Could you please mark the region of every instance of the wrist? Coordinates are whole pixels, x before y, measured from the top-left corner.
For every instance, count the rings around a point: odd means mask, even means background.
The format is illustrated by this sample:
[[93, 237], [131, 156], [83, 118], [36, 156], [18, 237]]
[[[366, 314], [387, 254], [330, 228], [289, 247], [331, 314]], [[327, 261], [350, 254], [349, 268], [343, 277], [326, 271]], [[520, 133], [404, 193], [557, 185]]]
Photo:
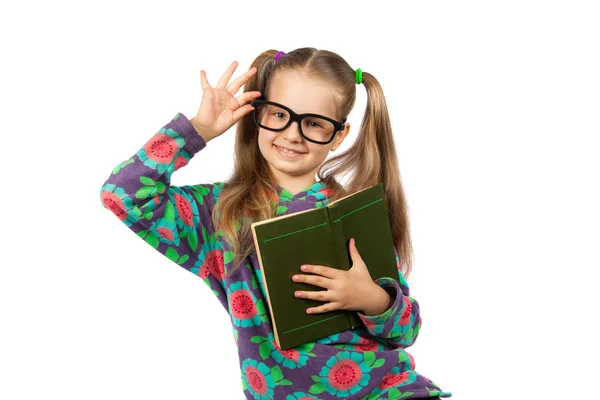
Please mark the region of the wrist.
[[375, 316], [380, 315], [387, 311], [393, 304], [394, 300], [386, 290], [379, 286], [380, 285], [375, 284], [376, 288], [374, 293], [376, 294], [372, 298], [373, 302], [366, 307], [362, 312], [367, 316]]
[[198, 135], [202, 137], [207, 144], [210, 139], [207, 135], [206, 135], [193, 118], [189, 120]]

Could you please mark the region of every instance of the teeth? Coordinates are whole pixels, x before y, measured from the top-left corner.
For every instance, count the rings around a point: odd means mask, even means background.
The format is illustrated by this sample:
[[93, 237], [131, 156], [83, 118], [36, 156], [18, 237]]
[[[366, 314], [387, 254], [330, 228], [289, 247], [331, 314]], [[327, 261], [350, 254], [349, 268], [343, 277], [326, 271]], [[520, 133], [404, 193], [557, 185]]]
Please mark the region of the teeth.
[[296, 152], [292, 151], [279, 147], [283, 152], [293, 154], [299, 154]]

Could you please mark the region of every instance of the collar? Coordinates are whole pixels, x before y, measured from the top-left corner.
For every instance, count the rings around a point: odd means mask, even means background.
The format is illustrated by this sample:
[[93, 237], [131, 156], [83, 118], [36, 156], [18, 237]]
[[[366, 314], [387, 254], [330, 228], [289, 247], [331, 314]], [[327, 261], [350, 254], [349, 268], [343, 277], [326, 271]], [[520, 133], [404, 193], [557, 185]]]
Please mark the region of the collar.
[[276, 186], [280, 202], [290, 202], [300, 200], [315, 202], [320, 202], [324, 204], [332, 197], [332, 190], [326, 187], [325, 183], [321, 180], [298, 192], [294, 196], [291, 192], [277, 184]]

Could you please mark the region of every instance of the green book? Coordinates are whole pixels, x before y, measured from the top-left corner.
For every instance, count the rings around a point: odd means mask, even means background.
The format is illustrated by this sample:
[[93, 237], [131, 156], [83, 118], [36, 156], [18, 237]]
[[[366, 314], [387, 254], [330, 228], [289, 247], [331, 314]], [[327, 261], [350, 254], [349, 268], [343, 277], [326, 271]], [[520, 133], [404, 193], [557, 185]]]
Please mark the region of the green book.
[[322, 265], [347, 271], [352, 267], [352, 259], [349, 250], [349, 239], [354, 238], [359, 253], [367, 266], [373, 280], [386, 276], [395, 279], [400, 285], [383, 184], [378, 184], [340, 199], [323, 207], [298, 212], [254, 223], [251, 227], [265, 289], [276, 341], [283, 351], [363, 324], [354, 310], [335, 310], [323, 313], [307, 314], [305, 309], [325, 304], [323, 301], [294, 297], [295, 291], [326, 291], [326, 288], [306, 283], [292, 281], [293, 274], [311, 274], [300, 270], [302, 264]]

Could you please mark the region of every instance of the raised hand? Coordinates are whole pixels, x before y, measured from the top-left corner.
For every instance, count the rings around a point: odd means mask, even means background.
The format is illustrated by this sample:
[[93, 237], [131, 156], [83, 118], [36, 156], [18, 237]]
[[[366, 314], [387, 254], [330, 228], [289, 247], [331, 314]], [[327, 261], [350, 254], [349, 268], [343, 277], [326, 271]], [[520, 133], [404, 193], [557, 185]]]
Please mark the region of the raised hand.
[[252, 91], [244, 93], [238, 97], [234, 97], [239, 90], [251, 77], [258, 70], [254, 67], [236, 79], [227, 87], [228, 83], [238, 64], [237, 61], [233, 61], [214, 88], [210, 86], [204, 70], [200, 71], [201, 82], [203, 94], [200, 106], [197, 115], [190, 120], [190, 121], [198, 133], [207, 142], [222, 134], [241, 119], [245, 115], [252, 111], [253, 107], [248, 103], [252, 100], [261, 96], [260, 91]]

